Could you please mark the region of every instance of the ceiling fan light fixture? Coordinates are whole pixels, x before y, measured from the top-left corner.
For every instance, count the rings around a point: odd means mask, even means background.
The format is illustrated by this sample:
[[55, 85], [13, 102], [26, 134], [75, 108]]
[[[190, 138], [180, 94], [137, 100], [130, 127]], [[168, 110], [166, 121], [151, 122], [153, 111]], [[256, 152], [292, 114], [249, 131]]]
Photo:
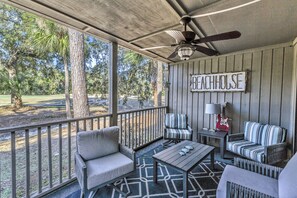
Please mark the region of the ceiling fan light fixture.
[[181, 47], [178, 49], [178, 54], [181, 60], [189, 60], [189, 58], [193, 55], [194, 51], [191, 47], [185, 46]]

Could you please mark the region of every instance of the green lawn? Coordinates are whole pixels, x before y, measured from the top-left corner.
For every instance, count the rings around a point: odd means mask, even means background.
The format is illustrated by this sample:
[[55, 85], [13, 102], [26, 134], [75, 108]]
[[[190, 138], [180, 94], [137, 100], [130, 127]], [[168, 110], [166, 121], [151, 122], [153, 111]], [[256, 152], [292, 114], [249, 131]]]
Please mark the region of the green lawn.
[[[33, 95], [35, 96], [30, 95], [26, 95], [22, 96], [23, 102], [25, 105], [36, 104], [49, 103], [53, 102], [57, 100], [64, 100], [64, 94], [61, 94], [57, 95]], [[10, 95], [0, 95], [0, 106], [3, 106], [10, 105]]]

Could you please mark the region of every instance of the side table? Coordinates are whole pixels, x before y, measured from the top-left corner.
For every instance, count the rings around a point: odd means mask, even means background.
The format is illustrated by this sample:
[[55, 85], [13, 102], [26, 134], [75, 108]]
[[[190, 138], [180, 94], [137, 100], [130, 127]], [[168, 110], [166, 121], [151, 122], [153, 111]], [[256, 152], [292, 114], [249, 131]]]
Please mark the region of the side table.
[[217, 139], [221, 140], [220, 141], [220, 154], [222, 158], [224, 158], [226, 147], [226, 142], [227, 132], [221, 131], [217, 131], [215, 132], [207, 130], [200, 129], [202, 130], [199, 130], [197, 135], [198, 141], [199, 142], [205, 144], [206, 144], [206, 139], [207, 137]]

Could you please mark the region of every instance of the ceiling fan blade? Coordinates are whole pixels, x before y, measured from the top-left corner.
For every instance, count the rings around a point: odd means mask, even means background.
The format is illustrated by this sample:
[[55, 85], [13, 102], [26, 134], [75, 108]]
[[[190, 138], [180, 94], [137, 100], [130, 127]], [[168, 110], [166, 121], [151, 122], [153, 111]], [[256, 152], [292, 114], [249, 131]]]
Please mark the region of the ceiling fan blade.
[[242, 34], [238, 31], [230, 31], [232, 32], [227, 32], [206, 37], [194, 40], [192, 43], [196, 44], [209, 42], [214, 41], [225, 40], [239, 38], [241, 35]]
[[218, 55], [219, 54], [218, 51], [213, 50], [202, 46], [197, 45], [196, 47], [195, 45], [195, 50], [205, 54], [209, 56]]
[[178, 46], [174, 51], [173, 53], [168, 56], [168, 59], [172, 59], [176, 57], [177, 56]]
[[145, 50], [149, 50], [156, 49], [169, 47], [173, 47], [175, 45], [169, 45], [165, 46], [158, 46], [145, 48], [141, 48], [140, 50], [145, 51]]
[[182, 32], [181, 31], [173, 30], [166, 30], [165, 32], [176, 40], [176, 43], [180, 43], [181, 41], [185, 40], [185, 38]]
[[[193, 11], [189, 14], [191, 17], [192, 18], [197, 18], [214, 15], [230, 11], [244, 7], [261, 1], [262, 0], [254, 0], [243, 4], [239, 4], [243, 1], [241, 0], [222, 0], [204, 7], [197, 10]], [[230, 6], [238, 4], [237, 5], [237, 6], [230, 7]]]

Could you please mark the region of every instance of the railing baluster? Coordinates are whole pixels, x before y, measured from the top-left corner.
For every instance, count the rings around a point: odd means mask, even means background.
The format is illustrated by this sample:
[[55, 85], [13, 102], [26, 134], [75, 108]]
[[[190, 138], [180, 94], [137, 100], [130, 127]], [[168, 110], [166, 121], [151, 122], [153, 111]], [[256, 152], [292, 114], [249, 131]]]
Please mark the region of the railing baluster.
[[129, 148], [131, 148], [131, 137], [130, 124], [130, 113], [128, 113], [128, 134], [129, 144]]
[[62, 181], [62, 175], [63, 177], [62, 172], [62, 153], [63, 155], [62, 150], [62, 124], [59, 124], [59, 182], [61, 185]]
[[100, 129], [100, 117], [98, 117], [97, 120], [97, 129]]
[[38, 140], [38, 193], [41, 193], [42, 189], [42, 152], [41, 137], [41, 127], [38, 127], [38, 138], [37, 136]]
[[11, 174], [12, 190], [12, 198], [16, 198], [16, 147], [15, 149], [16, 145], [15, 131], [12, 131], [11, 134]]
[[47, 127], [48, 139], [48, 161], [49, 159], [48, 163], [49, 179], [49, 186], [51, 189], [53, 185], [52, 182], [52, 155], [51, 140], [51, 126], [49, 126]]
[[123, 114], [124, 116], [124, 123], [125, 127], [124, 134], [124, 145], [127, 146], [127, 139], [126, 141], [127, 137], [127, 114]]
[[144, 135], [145, 137], [144, 128], [144, 111], [142, 111], [141, 114], [142, 125], [141, 126], [142, 130], [141, 128], [142, 140], [142, 144], [144, 144]]
[[91, 126], [90, 130], [93, 130], [93, 118], [91, 118], [90, 123], [91, 121], [91, 125], [90, 128]]
[[147, 125], [148, 121], [148, 118], [147, 120], [148, 114], [147, 116], [147, 111], [144, 111], [145, 115], [145, 142], [146, 144], [149, 138], [147, 132], [148, 134], [148, 123]]
[[137, 139], [138, 141], [137, 132], [137, 112], [135, 112], [134, 115], [134, 124], [133, 122], [134, 128], [133, 126], [134, 132], [133, 130], [134, 137], [133, 141], [134, 143], [134, 147], [132, 148], [136, 148], [137, 146]]
[[68, 122], [68, 179], [71, 179], [71, 122]]
[[80, 131], [79, 126], [79, 121], [76, 121], [76, 132], [79, 132]]
[[29, 129], [26, 129], [25, 132], [25, 142], [26, 158], [26, 197], [30, 197], [30, 152], [29, 148], [30, 150], [29, 143]]
[[131, 125], [130, 129], [131, 137], [131, 145], [132, 143], [131, 148], [134, 148], [134, 113], [131, 113], [132, 118], [133, 119], [129, 120], [129, 125]]
[[123, 129], [122, 124], [122, 114], [120, 114], [120, 142], [122, 145], [123, 141], [123, 130], [122, 127]]
[[141, 121], [140, 116], [141, 112], [142, 111], [138, 112], [138, 124], [139, 122], [138, 127], [138, 146], [142, 145], [141, 144], [140, 142], [141, 142], [140, 127]]
[[86, 131], [86, 119], [83, 119], [83, 130]]
[[104, 124], [104, 128], [106, 128], [106, 117], [102, 118], [104, 119], [104, 123], [102, 124]]

